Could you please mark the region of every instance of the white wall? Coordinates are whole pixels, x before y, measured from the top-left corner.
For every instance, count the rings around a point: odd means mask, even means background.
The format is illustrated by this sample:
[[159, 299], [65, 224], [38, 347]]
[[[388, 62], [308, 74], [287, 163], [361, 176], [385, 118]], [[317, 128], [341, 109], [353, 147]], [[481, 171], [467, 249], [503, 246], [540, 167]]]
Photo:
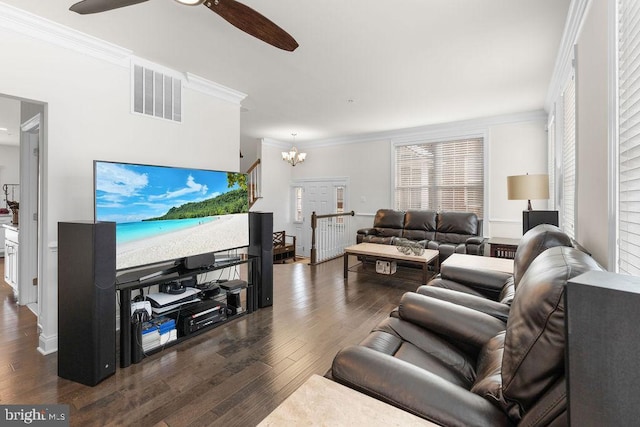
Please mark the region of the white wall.
[[347, 197], [345, 211], [353, 210], [356, 214], [353, 229], [368, 227], [372, 225], [374, 213], [381, 208], [392, 208], [391, 187], [391, 143], [389, 139], [375, 140], [315, 147], [311, 144], [304, 148], [307, 153], [307, 161], [292, 169], [292, 179], [320, 179], [348, 177]]
[[607, 267], [609, 257], [608, 200], [608, 91], [608, 20], [607, 13], [608, 5], [606, 0], [592, 0], [577, 42], [576, 67], [576, 148], [577, 178], [576, 201], [576, 239], [591, 252], [594, 258], [602, 265]]
[[[6, 204], [4, 192], [2, 190], [4, 184], [19, 184], [20, 180], [20, 151], [19, 146], [7, 145], [0, 145], [0, 207], [5, 208]], [[9, 199], [12, 200], [19, 201], [19, 188], [15, 188], [15, 197], [11, 199], [11, 192], [9, 192]], [[1, 241], [0, 244], [4, 244]]]
[[291, 166], [283, 161], [281, 155], [283, 148], [277, 145], [276, 141], [261, 140], [260, 144], [261, 146], [258, 151], [260, 156], [262, 176], [262, 199], [259, 199], [252, 208], [251, 211], [273, 212], [273, 226], [274, 230], [285, 230], [288, 234], [292, 232], [290, 203], [291, 197], [290, 185], [291, 177]]
[[44, 271], [39, 284], [48, 290], [45, 301], [40, 301], [40, 322], [42, 328], [39, 350], [46, 353], [57, 349], [57, 262], [56, 249], [58, 221], [93, 219], [93, 160], [99, 159], [213, 169], [239, 170], [239, 103], [232, 102], [186, 87], [183, 91], [183, 124], [130, 114], [130, 72], [127, 59], [121, 64], [103, 60], [53, 43], [49, 43], [0, 26], [0, 49], [3, 53], [3, 67], [0, 67], [0, 93], [45, 103], [45, 118], [46, 122], [44, 156], [45, 202], [43, 212], [46, 218], [43, 246], [48, 248], [43, 259]]
[[[507, 176], [528, 174], [543, 174], [548, 173], [546, 119], [540, 119], [493, 126], [489, 128], [489, 156], [488, 183], [489, 221], [485, 223], [485, 235], [492, 236], [518, 238], [522, 236], [522, 211], [527, 209], [527, 202], [523, 200], [507, 200]], [[532, 200], [532, 209], [537, 210], [547, 210], [548, 200]]]
[[[325, 179], [335, 177], [345, 177], [349, 179], [346, 209], [356, 211], [354, 229], [371, 226], [376, 209], [393, 207], [392, 182], [392, 141], [423, 136], [431, 140], [436, 135], [468, 134], [470, 129], [487, 136], [487, 215], [483, 232], [487, 236], [512, 237], [517, 238], [522, 235], [522, 212], [526, 207], [526, 201], [508, 201], [506, 194], [506, 176], [514, 174], [547, 173], [547, 157], [546, 114], [539, 112], [528, 113], [432, 126], [416, 129], [400, 130], [383, 134], [355, 137], [333, 142], [320, 141], [298, 144], [298, 148], [308, 153], [305, 162], [293, 167], [282, 161], [280, 152], [290, 148], [290, 144], [275, 141], [262, 150], [264, 198], [257, 208], [274, 212], [274, 226], [291, 231], [290, 217], [291, 213], [290, 194], [284, 191], [287, 185], [294, 180]], [[547, 201], [532, 201], [535, 209], [546, 209]]]

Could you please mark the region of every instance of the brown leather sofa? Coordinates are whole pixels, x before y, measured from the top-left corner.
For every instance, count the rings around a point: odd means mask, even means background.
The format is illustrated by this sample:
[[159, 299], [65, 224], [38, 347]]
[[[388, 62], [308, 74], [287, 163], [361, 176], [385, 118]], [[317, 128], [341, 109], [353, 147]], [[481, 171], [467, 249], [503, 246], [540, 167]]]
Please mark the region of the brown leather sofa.
[[410, 292], [402, 296], [397, 317], [389, 317], [379, 324], [359, 345], [346, 347], [337, 354], [328, 375], [338, 382], [428, 420], [444, 426], [568, 426], [565, 372], [565, 316], [564, 297], [566, 281], [588, 270], [603, 270], [588, 254], [571, 247], [559, 246], [547, 250], [534, 259], [521, 279], [506, 322], [472, 308]]
[[541, 224], [529, 230], [520, 240], [514, 259], [514, 270], [511, 274], [494, 270], [472, 269], [443, 265], [438, 276], [425, 285], [419, 287], [416, 292], [428, 296], [460, 304], [474, 307], [503, 320], [507, 318], [514, 295], [520, 281], [535, 258], [548, 249], [557, 246], [574, 247], [574, 241], [556, 226], [548, 224]]
[[426, 248], [440, 251], [440, 263], [452, 254], [457, 253], [483, 255], [486, 241], [482, 234], [482, 228], [483, 222], [474, 213], [462, 212], [440, 212], [429, 210], [415, 210], [401, 211], [390, 209], [379, 209], [375, 215], [373, 227], [357, 230], [357, 243], [366, 242], [384, 244], [394, 244], [401, 238], [417, 241]]

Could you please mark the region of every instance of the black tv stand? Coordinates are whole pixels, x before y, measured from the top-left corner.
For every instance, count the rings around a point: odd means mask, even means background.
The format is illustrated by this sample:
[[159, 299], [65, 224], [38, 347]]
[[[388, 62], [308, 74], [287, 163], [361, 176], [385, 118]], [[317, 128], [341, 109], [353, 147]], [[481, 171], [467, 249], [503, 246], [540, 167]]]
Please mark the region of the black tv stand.
[[[131, 292], [135, 290], [176, 280], [194, 278], [202, 274], [244, 264], [248, 264], [248, 275], [246, 295], [246, 311], [227, 317], [224, 321], [210, 325], [194, 334], [180, 338], [167, 344], [159, 349], [174, 345], [184, 340], [228, 322], [246, 314], [252, 313], [258, 306], [256, 286], [258, 286], [256, 261], [258, 257], [246, 254], [242, 254], [229, 261], [217, 263], [207, 268], [191, 270], [186, 269], [179, 265], [170, 268], [166, 265], [159, 267], [125, 273], [117, 278], [115, 287], [120, 296], [120, 367], [124, 368], [130, 366], [132, 362], [131, 329]], [[149, 353], [155, 353], [152, 349]]]

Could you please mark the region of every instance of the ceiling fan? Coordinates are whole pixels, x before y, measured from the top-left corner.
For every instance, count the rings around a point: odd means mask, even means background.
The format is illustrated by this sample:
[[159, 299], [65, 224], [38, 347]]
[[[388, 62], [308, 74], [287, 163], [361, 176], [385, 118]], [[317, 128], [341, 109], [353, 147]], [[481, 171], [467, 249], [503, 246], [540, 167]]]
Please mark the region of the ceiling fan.
[[[245, 5], [234, 0], [174, 0], [182, 4], [193, 6], [203, 4], [208, 8], [239, 29], [275, 47], [288, 51], [293, 51], [299, 46], [294, 38], [281, 28], [256, 11]], [[83, 0], [72, 5], [69, 10], [81, 14], [89, 14], [103, 12], [144, 2], [149, 0]]]

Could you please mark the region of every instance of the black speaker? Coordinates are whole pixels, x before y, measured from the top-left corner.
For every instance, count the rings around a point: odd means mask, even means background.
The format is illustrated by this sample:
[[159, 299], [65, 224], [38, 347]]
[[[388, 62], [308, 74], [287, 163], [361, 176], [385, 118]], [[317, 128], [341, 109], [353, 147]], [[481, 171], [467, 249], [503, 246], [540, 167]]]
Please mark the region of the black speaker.
[[257, 256], [261, 257], [256, 262], [256, 276], [257, 283], [253, 285], [257, 287], [257, 306], [261, 308], [273, 305], [273, 212], [249, 212], [249, 255]]
[[640, 286], [640, 278], [606, 272], [591, 271], [568, 281], [566, 295], [567, 359], [567, 387], [569, 403], [569, 420], [571, 426], [623, 426], [638, 425], [640, 418], [640, 406], [637, 401], [640, 394], [640, 382], [638, 378], [638, 356], [640, 352]]
[[116, 294], [115, 290], [116, 260], [115, 222], [59, 222], [58, 227], [58, 376], [87, 385], [93, 386], [116, 372]]
[[534, 227], [541, 224], [549, 224], [559, 226], [558, 211], [550, 211], [533, 210], [529, 211], [523, 211], [523, 235], [529, 230]]
[[215, 254], [213, 252], [209, 253], [200, 254], [184, 258], [183, 264], [186, 269], [202, 269], [210, 267], [215, 264]]

